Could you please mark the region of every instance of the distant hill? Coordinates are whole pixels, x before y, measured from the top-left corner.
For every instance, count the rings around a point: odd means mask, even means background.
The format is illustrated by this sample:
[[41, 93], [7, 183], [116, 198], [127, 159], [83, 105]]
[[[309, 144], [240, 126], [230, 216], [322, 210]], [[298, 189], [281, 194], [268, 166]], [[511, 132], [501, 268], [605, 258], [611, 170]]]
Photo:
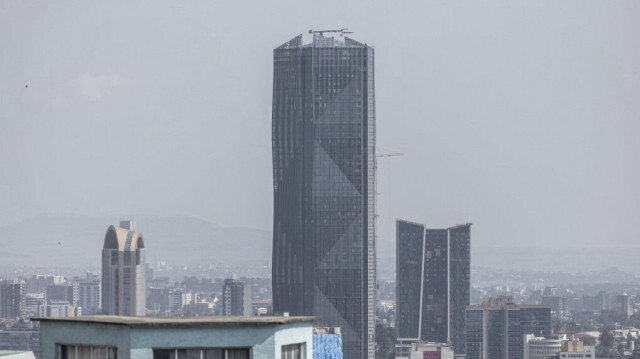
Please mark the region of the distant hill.
[[[50, 214], [33, 217], [15, 224], [0, 226], [0, 267], [101, 267], [101, 252], [105, 233], [108, 226], [130, 218], [137, 221], [139, 231], [144, 234], [148, 263], [163, 260], [172, 265], [203, 264], [223, 264], [230, 267], [250, 265], [264, 265], [271, 260], [272, 234], [268, 231], [245, 227], [224, 227], [204, 220], [183, 216], [161, 216], [139, 215], [119, 217], [114, 216], [96, 217], [68, 214]], [[637, 256], [640, 251], [640, 245], [636, 247], [567, 247], [560, 245], [553, 247], [518, 246], [508, 247], [472, 247], [472, 266], [508, 270], [523, 270], [553, 272], [591, 272], [616, 267], [626, 272], [640, 275], [640, 267]], [[389, 241], [378, 246], [378, 280], [393, 280], [395, 276], [395, 242]]]
[[[138, 223], [138, 229], [144, 236], [148, 262], [163, 260], [176, 264], [224, 263], [232, 266], [267, 262], [271, 260], [271, 232], [245, 227], [223, 227], [210, 222], [190, 217], [169, 217], [138, 215], [130, 217]], [[121, 219], [130, 219], [117, 217], [95, 217], [67, 214], [48, 214], [34, 217], [15, 224], [0, 227], [0, 263], [4, 266], [101, 266], [101, 253], [105, 232], [109, 225], [117, 225]]]

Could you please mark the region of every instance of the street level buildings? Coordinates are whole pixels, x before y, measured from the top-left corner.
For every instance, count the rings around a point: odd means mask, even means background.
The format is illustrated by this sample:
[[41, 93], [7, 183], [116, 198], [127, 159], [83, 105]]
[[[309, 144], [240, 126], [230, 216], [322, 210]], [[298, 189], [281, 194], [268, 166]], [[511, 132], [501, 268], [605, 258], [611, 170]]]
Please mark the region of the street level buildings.
[[425, 341], [443, 343], [451, 343], [456, 354], [465, 353], [465, 311], [470, 302], [470, 223], [443, 229], [428, 229], [422, 224], [397, 219], [396, 226], [396, 293], [397, 297], [396, 322], [398, 334], [399, 347], [407, 347], [407, 343], [413, 341]]
[[146, 282], [145, 248], [142, 234], [137, 232], [135, 222], [129, 221], [121, 221], [119, 227], [110, 226], [106, 232], [102, 254], [102, 314], [133, 316], [144, 316], [146, 308]]
[[303, 42], [302, 34], [274, 49], [273, 107], [272, 126], [274, 205], [272, 267], [274, 312], [288, 312], [292, 315], [313, 315], [321, 317], [317, 325], [342, 328], [344, 357], [351, 359], [374, 358], [375, 352], [375, 130], [374, 49], [349, 37], [335, 38], [316, 31], [310, 43]]

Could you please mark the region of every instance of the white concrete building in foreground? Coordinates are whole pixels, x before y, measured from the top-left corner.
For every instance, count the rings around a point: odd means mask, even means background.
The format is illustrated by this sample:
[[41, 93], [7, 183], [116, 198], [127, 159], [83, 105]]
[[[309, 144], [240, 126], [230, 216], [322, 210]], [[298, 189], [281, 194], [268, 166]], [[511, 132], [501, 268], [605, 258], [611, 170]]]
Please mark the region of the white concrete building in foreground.
[[30, 351], [0, 351], [0, 359], [35, 359], [34, 353]]
[[318, 317], [226, 317], [222, 316], [169, 318], [165, 317], [96, 316], [69, 318], [37, 318], [40, 322], [40, 359], [297, 359], [313, 359], [313, 323]]

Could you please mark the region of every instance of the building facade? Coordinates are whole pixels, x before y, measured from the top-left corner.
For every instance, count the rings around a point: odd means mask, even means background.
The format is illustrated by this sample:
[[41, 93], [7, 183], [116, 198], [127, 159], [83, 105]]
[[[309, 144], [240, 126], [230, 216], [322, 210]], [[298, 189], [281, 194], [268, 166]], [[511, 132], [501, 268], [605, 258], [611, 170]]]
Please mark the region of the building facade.
[[18, 280], [12, 280], [0, 283], [0, 318], [13, 317], [19, 317], [22, 315], [25, 304], [25, 285], [24, 281]]
[[524, 355], [524, 336], [529, 333], [537, 337], [549, 338], [551, 334], [551, 309], [549, 305], [532, 305], [526, 304], [522, 305], [516, 304], [511, 296], [499, 296], [492, 298], [478, 306], [468, 306], [466, 312], [466, 359], [475, 359], [489, 358], [496, 359], [522, 359]]
[[252, 289], [251, 285], [232, 279], [225, 279], [225, 282], [223, 286], [222, 299], [222, 307], [221, 314], [225, 316], [252, 316]]
[[620, 295], [616, 295], [616, 300], [619, 311], [628, 318], [632, 315], [633, 315], [633, 310], [632, 310], [630, 297], [627, 293]]
[[373, 358], [375, 354], [375, 130], [374, 49], [350, 38], [338, 39], [314, 32], [311, 43], [304, 43], [301, 35], [274, 49], [273, 113], [272, 118], [273, 171], [274, 194], [273, 259], [272, 267], [274, 312], [288, 312], [294, 315], [316, 315], [321, 318], [318, 325], [342, 327], [344, 357], [351, 359]]
[[396, 322], [398, 333], [398, 342], [406, 343], [399, 347], [406, 346], [407, 341], [426, 341], [440, 343], [451, 343], [457, 355], [465, 352], [465, 311], [470, 302], [470, 223], [445, 229], [428, 229], [422, 224], [401, 220], [396, 223], [396, 291], [397, 295]]
[[414, 342], [411, 346], [409, 353], [409, 359], [454, 359], [454, 351], [449, 344], [432, 343]]
[[38, 316], [39, 311], [39, 307], [46, 304], [46, 295], [43, 293], [27, 293], [25, 297], [25, 305], [23, 309], [23, 317], [31, 317]]
[[163, 318], [159, 317], [87, 316], [75, 318], [40, 318], [40, 333], [41, 359], [175, 359], [179, 358], [236, 359], [297, 359], [312, 358], [312, 326], [314, 317], [190, 317]]
[[68, 301], [52, 301], [48, 304], [39, 306], [38, 311], [38, 317], [68, 317], [81, 316], [82, 314], [81, 308], [75, 307], [71, 305]]
[[544, 359], [547, 357], [557, 357], [562, 348], [563, 339], [558, 339], [538, 337], [532, 334], [525, 334], [524, 341], [524, 359]]
[[543, 295], [539, 301], [543, 304], [547, 304], [551, 306], [552, 316], [562, 319], [570, 319], [570, 312], [568, 302], [568, 298], [564, 296], [554, 295]]
[[41, 274], [37, 275], [32, 275], [32, 277], [27, 280], [27, 293], [42, 293], [46, 292], [47, 286], [52, 285], [60, 285], [65, 283], [65, 278], [59, 275], [45, 274]]
[[145, 248], [142, 234], [137, 232], [135, 222], [127, 221], [121, 221], [119, 227], [110, 226], [106, 232], [102, 257], [102, 313], [110, 315], [144, 316], [146, 309], [146, 279]]
[[88, 273], [84, 279], [78, 277], [74, 277], [72, 285], [73, 291], [73, 300], [72, 304], [73, 306], [82, 308], [83, 315], [93, 315], [101, 313], [102, 301], [102, 282], [100, 276]]
[[5, 323], [6, 327], [0, 331], [0, 351], [29, 351], [33, 352], [36, 359], [38, 359], [40, 351], [39, 334], [39, 323], [34, 321], [17, 321], [12, 324], [9, 322]]

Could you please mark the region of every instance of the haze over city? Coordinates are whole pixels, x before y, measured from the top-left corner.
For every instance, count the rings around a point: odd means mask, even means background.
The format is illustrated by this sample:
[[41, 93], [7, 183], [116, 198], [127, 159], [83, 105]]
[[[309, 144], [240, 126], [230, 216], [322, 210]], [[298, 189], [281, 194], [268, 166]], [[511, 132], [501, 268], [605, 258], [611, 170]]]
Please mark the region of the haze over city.
[[297, 2], [290, 0], [237, 2], [156, 0], [128, 2], [1, 0], [0, 11], [0, 359], [506, 359], [617, 358], [640, 359], [640, 245], [637, 222], [640, 217], [640, 29], [638, 1], [334, 1]]
[[[473, 221], [473, 246], [560, 247], [637, 246], [640, 211], [640, 140], [640, 51], [638, 45], [640, 2], [511, 2], [507, 1], [413, 2], [322, 1], [302, 5], [295, 1], [241, 3], [196, 1], [188, 3], [161, 1], [129, 3], [3, 1], [0, 5], [0, 191], [0, 225], [9, 226], [41, 214], [67, 214], [115, 218], [126, 215], [190, 216], [224, 226], [250, 227], [270, 233], [273, 217], [271, 130], [273, 48], [295, 35], [316, 29], [348, 27], [358, 39], [376, 48], [377, 154], [401, 152], [403, 156], [378, 159], [378, 245], [383, 256], [394, 250], [395, 218], [415, 220], [436, 228]], [[99, 249], [104, 229], [94, 238]]]

